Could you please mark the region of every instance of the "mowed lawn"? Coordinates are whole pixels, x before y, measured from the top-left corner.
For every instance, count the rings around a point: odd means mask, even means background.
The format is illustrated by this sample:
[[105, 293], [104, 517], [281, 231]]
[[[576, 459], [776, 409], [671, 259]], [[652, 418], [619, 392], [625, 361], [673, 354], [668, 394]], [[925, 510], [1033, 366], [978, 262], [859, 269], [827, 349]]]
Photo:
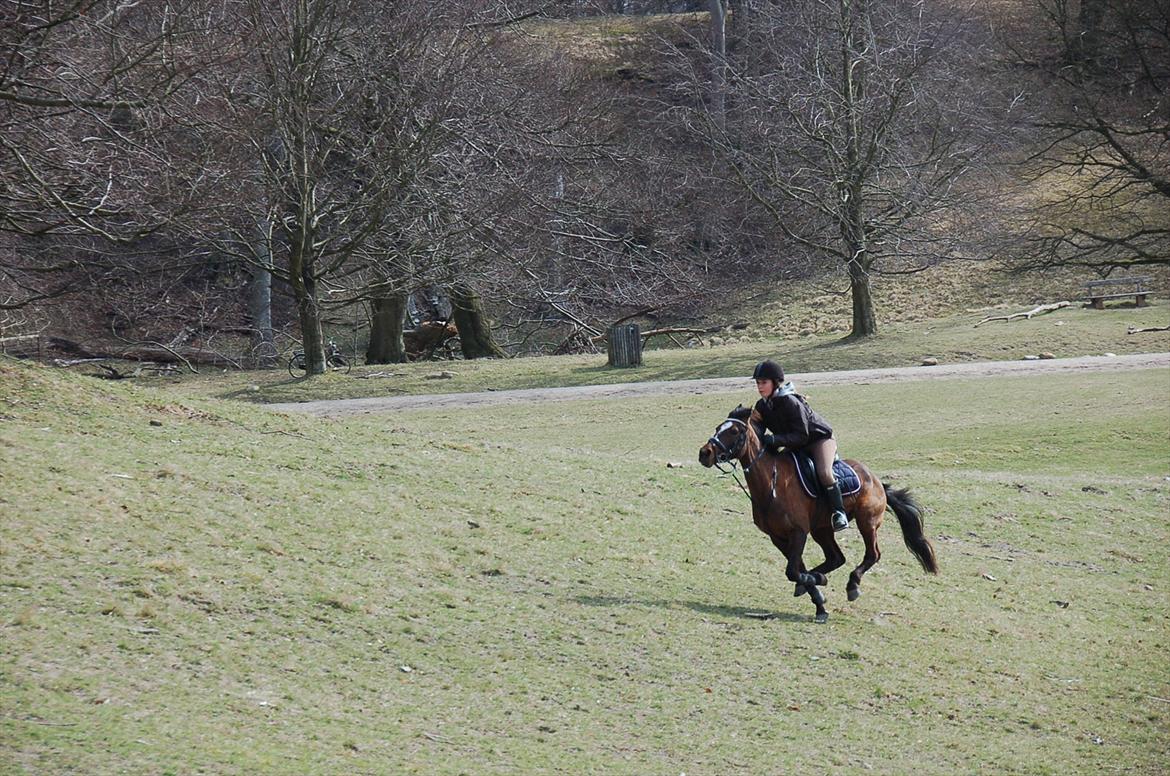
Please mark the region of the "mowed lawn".
[[752, 524], [746, 500], [732, 481], [696, 464], [697, 449], [727, 412], [751, 393], [615, 402], [574, 402], [318, 420], [213, 400], [189, 400], [0, 361], [0, 772], [42, 774], [743, 773], [1163, 773], [1170, 758], [1170, 400], [1168, 370], [819, 388], [810, 400], [836, 424], [845, 456], [862, 459], [891, 485], [911, 487], [923, 504], [943, 573], [925, 576], [905, 548], [892, 515], [880, 533], [884, 555], [853, 604], [844, 600], [847, 571], [861, 559], [861, 541], [852, 530], [842, 539], [850, 564], [830, 577], [828, 625], [814, 625], [809, 599], [793, 599], [778, 554]]

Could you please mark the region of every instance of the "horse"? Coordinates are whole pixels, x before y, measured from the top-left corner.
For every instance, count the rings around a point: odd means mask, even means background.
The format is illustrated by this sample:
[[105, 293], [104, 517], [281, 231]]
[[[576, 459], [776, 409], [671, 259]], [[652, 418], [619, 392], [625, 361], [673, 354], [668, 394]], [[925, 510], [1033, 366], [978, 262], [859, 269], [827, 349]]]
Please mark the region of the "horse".
[[[762, 419], [758, 412], [741, 406], [733, 410], [699, 451], [699, 462], [706, 468], [736, 460], [742, 465], [751, 501], [754, 523], [786, 557], [786, 577], [795, 584], [794, 597], [809, 595], [816, 608], [815, 622], [826, 623], [828, 616], [820, 587], [827, 585], [827, 574], [845, 564], [846, 558], [838, 544], [832, 527], [830, 507], [821, 500], [810, 497], [802, 490], [793, 456], [766, 449], [761, 440]], [[938, 563], [933, 546], [925, 535], [921, 508], [907, 489], [893, 489], [881, 481], [857, 460], [846, 460], [858, 476], [861, 486], [858, 492], [844, 498], [845, 509], [862, 536], [865, 546], [864, 559], [850, 574], [846, 588], [848, 601], [859, 598], [862, 576], [880, 560], [877, 533], [887, 509], [893, 512], [899, 523], [905, 544], [927, 573], [938, 574]], [[805, 567], [802, 557], [809, 534], [824, 551], [825, 561], [809, 571]]]

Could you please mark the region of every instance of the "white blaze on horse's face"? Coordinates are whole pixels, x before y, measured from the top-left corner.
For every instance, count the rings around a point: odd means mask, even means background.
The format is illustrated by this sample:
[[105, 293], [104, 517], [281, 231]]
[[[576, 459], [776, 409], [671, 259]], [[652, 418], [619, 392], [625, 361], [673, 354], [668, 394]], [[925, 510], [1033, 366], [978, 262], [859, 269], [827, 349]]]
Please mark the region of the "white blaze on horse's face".
[[719, 426], [700, 452], [700, 462], [705, 466], [710, 466], [716, 463], [726, 463], [741, 454], [746, 436], [747, 424], [743, 421], [733, 418], [729, 418]]

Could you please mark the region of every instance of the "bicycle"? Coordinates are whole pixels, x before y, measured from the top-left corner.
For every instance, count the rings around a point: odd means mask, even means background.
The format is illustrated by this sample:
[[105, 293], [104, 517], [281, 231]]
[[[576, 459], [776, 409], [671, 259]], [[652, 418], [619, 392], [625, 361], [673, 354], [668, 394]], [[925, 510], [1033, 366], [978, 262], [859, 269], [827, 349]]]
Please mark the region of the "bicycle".
[[[326, 352], [326, 365], [329, 370], [346, 374], [350, 373], [352, 366], [331, 338], [327, 343]], [[296, 351], [289, 359], [287, 367], [291, 377], [299, 378], [307, 376], [307, 361], [304, 351]]]

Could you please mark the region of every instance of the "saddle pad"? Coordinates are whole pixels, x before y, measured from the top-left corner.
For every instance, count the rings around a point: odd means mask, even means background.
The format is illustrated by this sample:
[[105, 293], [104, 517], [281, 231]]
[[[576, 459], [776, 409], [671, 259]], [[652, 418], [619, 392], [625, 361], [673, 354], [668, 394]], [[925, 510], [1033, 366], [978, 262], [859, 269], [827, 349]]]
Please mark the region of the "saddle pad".
[[[815, 473], [815, 466], [811, 458], [802, 452], [790, 450], [788, 454], [792, 456], [801, 486], [805, 493], [811, 498], [819, 498], [824, 492]], [[833, 464], [835, 478], [839, 486], [843, 497], [852, 495], [860, 491], [861, 487], [860, 479], [851, 466], [843, 460], [837, 459]]]

